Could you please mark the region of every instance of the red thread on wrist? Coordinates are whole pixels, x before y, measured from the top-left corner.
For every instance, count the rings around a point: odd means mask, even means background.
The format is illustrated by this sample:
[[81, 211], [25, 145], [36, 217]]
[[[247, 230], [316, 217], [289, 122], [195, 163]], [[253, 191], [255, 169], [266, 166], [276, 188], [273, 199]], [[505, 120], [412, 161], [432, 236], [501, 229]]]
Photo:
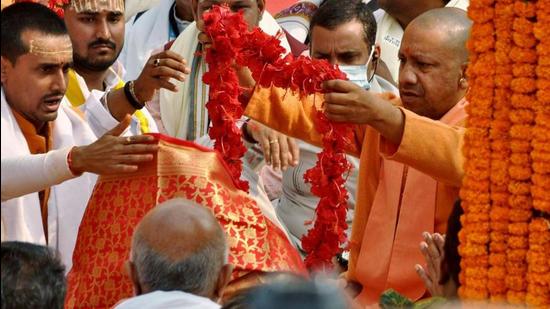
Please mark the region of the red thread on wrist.
[[73, 146], [69, 152], [67, 156], [67, 161], [68, 167], [70, 171], [73, 176], [79, 176], [83, 173], [75, 172], [75, 171], [73, 167], [72, 155], [73, 151], [75, 148], [75, 146]]

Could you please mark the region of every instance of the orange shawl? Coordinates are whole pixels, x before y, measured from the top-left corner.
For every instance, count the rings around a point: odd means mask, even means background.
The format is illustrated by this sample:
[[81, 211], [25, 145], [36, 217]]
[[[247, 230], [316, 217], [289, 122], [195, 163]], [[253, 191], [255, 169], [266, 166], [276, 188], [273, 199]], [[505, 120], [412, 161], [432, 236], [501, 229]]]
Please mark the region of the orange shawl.
[[101, 177], [96, 185], [80, 227], [78, 238], [73, 257], [73, 266], [68, 276], [68, 288], [66, 302], [67, 308], [109, 308], [124, 298], [132, 296], [132, 283], [123, 270], [124, 262], [128, 259], [131, 243], [131, 239], [135, 226], [148, 211], [157, 204], [171, 198], [179, 197], [191, 200], [210, 208], [226, 232], [230, 248], [229, 262], [235, 266], [232, 281], [239, 287], [247, 287], [239, 279], [255, 277], [247, 275], [265, 272], [285, 271], [305, 274], [305, 269], [299, 255], [289, 242], [283, 232], [266, 218], [254, 201], [244, 192], [237, 189], [221, 157], [218, 153], [189, 142], [157, 134], [152, 134], [158, 138], [159, 150], [153, 161], [140, 167], [138, 171], [132, 174]]

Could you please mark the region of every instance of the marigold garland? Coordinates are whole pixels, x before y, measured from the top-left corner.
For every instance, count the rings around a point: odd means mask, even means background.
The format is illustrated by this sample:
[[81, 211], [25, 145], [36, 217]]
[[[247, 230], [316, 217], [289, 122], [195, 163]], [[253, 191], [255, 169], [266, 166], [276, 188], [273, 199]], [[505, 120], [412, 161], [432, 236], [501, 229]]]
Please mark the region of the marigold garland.
[[[244, 106], [237, 100], [243, 89], [239, 89], [233, 62], [250, 69], [258, 85], [265, 87], [274, 86], [291, 90], [303, 97], [318, 92], [323, 92], [322, 83], [327, 80], [338, 79], [347, 79], [345, 74], [327, 62], [303, 57], [293, 58], [291, 54], [283, 57], [285, 51], [277, 38], [266, 34], [258, 28], [248, 31], [241, 13], [231, 13], [227, 6], [216, 6], [204, 15], [206, 33], [212, 38], [212, 47], [207, 50], [206, 60], [211, 71], [203, 76], [205, 82], [211, 86], [208, 106], [213, 125], [209, 135], [216, 141], [215, 148], [220, 151], [229, 165], [235, 179], [239, 178], [241, 170], [240, 160], [245, 150], [241, 138], [241, 132], [236, 127], [235, 123], [242, 115]], [[302, 245], [307, 254], [305, 262], [309, 268], [330, 267], [332, 258], [342, 250], [342, 246], [346, 241], [345, 232], [347, 228], [346, 218], [348, 193], [345, 187], [345, 177], [351, 168], [344, 150], [351, 141], [351, 127], [347, 124], [329, 122], [323, 111], [318, 111], [315, 120], [316, 129], [323, 135], [323, 151], [319, 154], [317, 164], [304, 175], [305, 180], [312, 185], [312, 193], [321, 198], [317, 207], [314, 226], [302, 240]], [[246, 188], [246, 182], [240, 182], [241, 188]]]
[[[463, 200], [464, 214], [461, 220], [463, 227], [459, 234], [459, 252], [462, 257], [459, 296], [469, 299], [487, 299], [544, 308], [550, 307], [550, 225], [548, 221], [550, 204], [550, 1], [484, 0], [471, 0], [468, 12], [474, 23], [468, 46], [471, 57], [468, 73], [470, 86], [467, 131], [464, 144], [465, 174], [460, 195]], [[484, 224], [488, 217], [489, 229]]]

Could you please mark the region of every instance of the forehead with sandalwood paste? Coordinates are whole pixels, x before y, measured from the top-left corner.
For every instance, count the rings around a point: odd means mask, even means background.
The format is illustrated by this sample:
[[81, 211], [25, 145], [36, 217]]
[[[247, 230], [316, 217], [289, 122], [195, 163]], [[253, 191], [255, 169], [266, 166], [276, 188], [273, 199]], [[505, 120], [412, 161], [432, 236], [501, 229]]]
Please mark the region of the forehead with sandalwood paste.
[[103, 10], [124, 13], [124, 0], [72, 0], [69, 5], [69, 8], [75, 9], [76, 13], [89, 12], [99, 12]]
[[71, 42], [68, 36], [64, 36], [62, 37], [56, 37], [53, 39], [39, 38], [41, 39], [33, 39], [29, 40], [29, 53], [38, 56], [51, 58], [57, 62], [61, 62], [68, 63], [72, 62], [73, 51]]

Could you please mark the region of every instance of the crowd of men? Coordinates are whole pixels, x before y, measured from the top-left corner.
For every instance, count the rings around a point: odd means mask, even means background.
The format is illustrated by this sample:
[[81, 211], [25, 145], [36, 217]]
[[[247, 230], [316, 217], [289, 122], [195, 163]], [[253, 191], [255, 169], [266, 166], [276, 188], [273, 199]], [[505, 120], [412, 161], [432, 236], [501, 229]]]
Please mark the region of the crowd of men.
[[[210, 88], [202, 81], [206, 71], [203, 13], [224, 2], [233, 12], [242, 12], [250, 30], [256, 27], [273, 36], [280, 32], [281, 45], [288, 53], [326, 60], [344, 72], [349, 79], [324, 82], [325, 91], [305, 98], [276, 87], [256, 88], [248, 70], [239, 67], [240, 86], [247, 89], [245, 117], [238, 123], [247, 149], [241, 178], [249, 182], [251, 191], [245, 195], [257, 217], [235, 214], [212, 200], [224, 197], [217, 188], [211, 200], [175, 194], [163, 202], [160, 174], [146, 179], [159, 187], [152, 209], [137, 221], [128, 234], [121, 233], [116, 217], [110, 219], [109, 235], [97, 235], [102, 240], [115, 235], [131, 249], [121, 257], [112, 257], [107, 241], [100, 254], [106, 259], [125, 259], [125, 281], [132, 284], [133, 294], [118, 298], [109, 308], [362, 308], [379, 303], [381, 296], [390, 288], [413, 301], [435, 296], [456, 299], [461, 260], [457, 252], [461, 210], [458, 194], [464, 173], [461, 149], [465, 132], [468, 53], [466, 47], [471, 25], [466, 13], [468, 0], [300, 1], [273, 17], [266, 9], [266, 0], [153, 0], [142, 12], [121, 0], [70, 0], [57, 7], [64, 17], [59, 17], [46, 3], [20, 2], [2, 6], [1, 31], [1, 152], [2, 308], [36, 308], [89, 307], [76, 291], [92, 291], [93, 285], [118, 283], [95, 281], [88, 286], [70, 289], [74, 261], [83, 261], [76, 253], [75, 246], [89, 250], [79, 237], [94, 227], [81, 226], [82, 219], [96, 214], [89, 207], [94, 198], [116, 194], [117, 189], [103, 186], [98, 181], [124, 176], [129, 182], [150, 172], [149, 167], [177, 154], [161, 151], [157, 132], [213, 149], [208, 132], [212, 124], [206, 107]], [[331, 121], [351, 123], [354, 137], [346, 152], [353, 168], [345, 183], [350, 195], [347, 218], [349, 242], [344, 253], [334, 257], [334, 272], [303, 274], [302, 266], [292, 268], [294, 255], [303, 257], [302, 238], [312, 226], [318, 200], [304, 181], [304, 173], [314, 166], [323, 141], [311, 118], [320, 102], [325, 102], [324, 112]], [[208, 186], [197, 179], [206, 175], [223, 184], [223, 175], [208, 158], [189, 154], [195, 167], [188, 172], [202, 190]], [[276, 263], [270, 264], [269, 245], [256, 245], [257, 230], [294, 251]], [[148, 199], [129, 190], [116, 200], [130, 214], [140, 213], [131, 198]], [[241, 256], [240, 235], [244, 235], [256, 254]], [[240, 223], [248, 227], [244, 234], [234, 233]], [[245, 270], [240, 265], [265, 265]], [[184, 156], [187, 150], [181, 146], [178, 151]]]

